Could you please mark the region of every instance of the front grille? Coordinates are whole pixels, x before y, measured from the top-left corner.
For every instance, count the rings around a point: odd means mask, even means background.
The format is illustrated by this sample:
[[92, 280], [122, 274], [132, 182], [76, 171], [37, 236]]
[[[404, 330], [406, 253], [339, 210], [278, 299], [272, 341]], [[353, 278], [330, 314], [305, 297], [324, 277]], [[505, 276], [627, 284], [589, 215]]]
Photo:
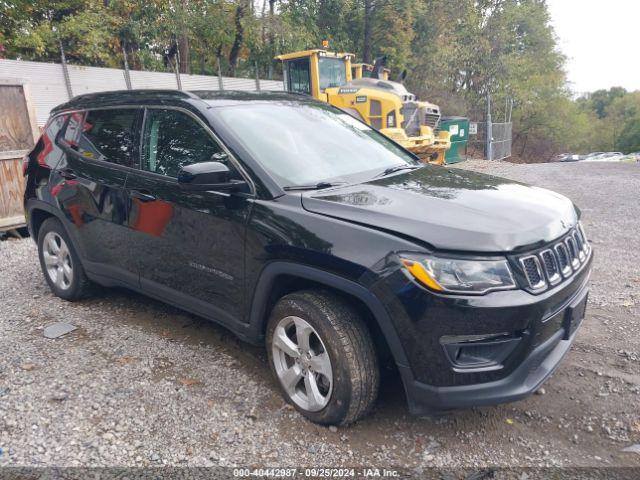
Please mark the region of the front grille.
[[564, 238], [536, 253], [522, 256], [518, 258], [529, 288], [537, 292], [562, 282], [563, 277], [567, 278], [579, 270], [588, 258], [590, 247], [580, 226], [571, 230]]
[[426, 113], [425, 115], [424, 124], [432, 128], [434, 132], [434, 133], [438, 133], [440, 129], [439, 127], [440, 119], [440, 114]]
[[425, 107], [419, 107], [419, 103], [407, 101], [409, 102], [404, 102], [401, 110], [404, 120], [401, 126], [406, 132], [407, 136], [411, 137], [420, 135], [420, 127], [423, 125], [431, 127], [436, 135], [439, 131], [440, 117], [440, 113], [429, 113]]

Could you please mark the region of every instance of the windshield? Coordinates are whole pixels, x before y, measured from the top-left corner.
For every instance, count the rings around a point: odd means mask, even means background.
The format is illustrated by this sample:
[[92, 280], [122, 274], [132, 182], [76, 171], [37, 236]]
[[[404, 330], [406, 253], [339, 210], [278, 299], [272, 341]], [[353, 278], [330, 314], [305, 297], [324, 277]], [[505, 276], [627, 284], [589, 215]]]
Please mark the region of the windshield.
[[344, 59], [327, 57], [319, 57], [319, 64], [320, 90], [323, 91], [327, 88], [335, 87], [339, 87], [347, 83], [346, 74], [346, 64]]
[[256, 103], [225, 107], [218, 110], [219, 117], [237, 139], [262, 166], [283, 186], [307, 185], [325, 181], [352, 181], [363, 172], [379, 173], [386, 168], [399, 165], [419, 165], [414, 157], [371, 128], [347, 114], [327, 105], [290, 102]]

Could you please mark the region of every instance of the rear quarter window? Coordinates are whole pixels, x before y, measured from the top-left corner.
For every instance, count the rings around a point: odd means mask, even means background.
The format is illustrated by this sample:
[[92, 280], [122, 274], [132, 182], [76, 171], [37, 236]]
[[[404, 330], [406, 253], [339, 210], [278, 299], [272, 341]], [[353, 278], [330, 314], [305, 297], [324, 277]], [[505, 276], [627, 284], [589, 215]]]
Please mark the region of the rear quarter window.
[[43, 131], [37, 146], [34, 150], [36, 156], [36, 160], [39, 165], [53, 169], [57, 165], [63, 154], [63, 153], [56, 143], [56, 138], [61, 129], [63, 128], [69, 115], [67, 114], [62, 114], [49, 119]]
[[91, 110], [87, 112], [82, 125], [77, 151], [86, 158], [108, 162], [134, 168], [136, 161], [136, 138], [135, 127], [137, 119], [138, 109], [132, 108], [128, 109], [117, 109]]

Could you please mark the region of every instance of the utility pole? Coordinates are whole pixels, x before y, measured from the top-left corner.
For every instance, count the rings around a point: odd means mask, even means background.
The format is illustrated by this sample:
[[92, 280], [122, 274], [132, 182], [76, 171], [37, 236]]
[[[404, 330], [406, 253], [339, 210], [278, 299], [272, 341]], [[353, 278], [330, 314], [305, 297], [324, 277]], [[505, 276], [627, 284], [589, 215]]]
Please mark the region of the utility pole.
[[487, 160], [493, 160], [492, 130], [491, 105], [491, 98], [490, 94], [487, 94], [487, 102], [486, 125], [486, 148], [485, 153]]
[[178, 90], [182, 90], [182, 86], [181, 81], [179, 68], [180, 64], [180, 50], [176, 42], [176, 54], [174, 60], [174, 67], [177, 83]]
[[66, 58], [63, 45], [61, 38], [59, 38], [59, 46], [61, 58], [61, 64], [63, 72], [63, 76], [65, 81], [65, 84], [69, 99], [73, 99], [73, 95], [72, 88], [70, 78], [66, 61]]
[[261, 90], [258, 65], [257, 60], [254, 65], [255, 65], [255, 75], [256, 89], [257, 91], [261, 91]]
[[123, 41], [122, 46], [123, 57], [124, 67], [124, 76], [126, 85], [128, 90], [131, 90], [132, 88], [131, 80], [130, 75], [127, 55], [126, 48], [126, 42]]
[[222, 91], [224, 90], [223, 80], [221, 70], [220, 58], [218, 55], [217, 60], [217, 71], [219, 87], [219, 90]]

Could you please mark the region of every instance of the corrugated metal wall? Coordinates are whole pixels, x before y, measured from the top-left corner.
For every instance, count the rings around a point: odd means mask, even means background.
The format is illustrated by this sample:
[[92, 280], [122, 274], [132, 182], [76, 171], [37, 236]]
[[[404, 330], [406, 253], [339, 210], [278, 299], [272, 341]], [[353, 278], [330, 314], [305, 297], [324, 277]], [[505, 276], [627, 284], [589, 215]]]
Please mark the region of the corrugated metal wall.
[[[61, 64], [0, 59], [0, 78], [17, 78], [26, 80], [30, 87], [31, 96], [35, 106], [38, 125], [43, 127], [52, 108], [69, 100]], [[68, 65], [68, 69], [73, 95], [112, 90], [123, 90], [127, 88], [123, 70], [117, 69]], [[176, 74], [164, 72], [130, 71], [131, 84], [133, 89], [177, 89]], [[219, 82], [217, 76], [191, 75], [180, 74], [183, 90], [219, 90]], [[244, 78], [222, 77], [224, 90], [256, 91], [256, 79]], [[283, 91], [283, 81], [265, 80], [260, 79], [260, 90]]]
[[[127, 88], [123, 71], [118, 69], [91, 67], [68, 65], [68, 69], [70, 78], [73, 95], [79, 95], [103, 91], [114, 90], [122, 90]], [[61, 66], [53, 64], [57, 67], [61, 69]]]
[[62, 68], [59, 64], [21, 61], [0, 59], [0, 78], [17, 78], [26, 80], [29, 84], [31, 98], [35, 105], [38, 126], [43, 126], [48, 118], [50, 110], [59, 104], [68, 100], [68, 96], [67, 92]]

